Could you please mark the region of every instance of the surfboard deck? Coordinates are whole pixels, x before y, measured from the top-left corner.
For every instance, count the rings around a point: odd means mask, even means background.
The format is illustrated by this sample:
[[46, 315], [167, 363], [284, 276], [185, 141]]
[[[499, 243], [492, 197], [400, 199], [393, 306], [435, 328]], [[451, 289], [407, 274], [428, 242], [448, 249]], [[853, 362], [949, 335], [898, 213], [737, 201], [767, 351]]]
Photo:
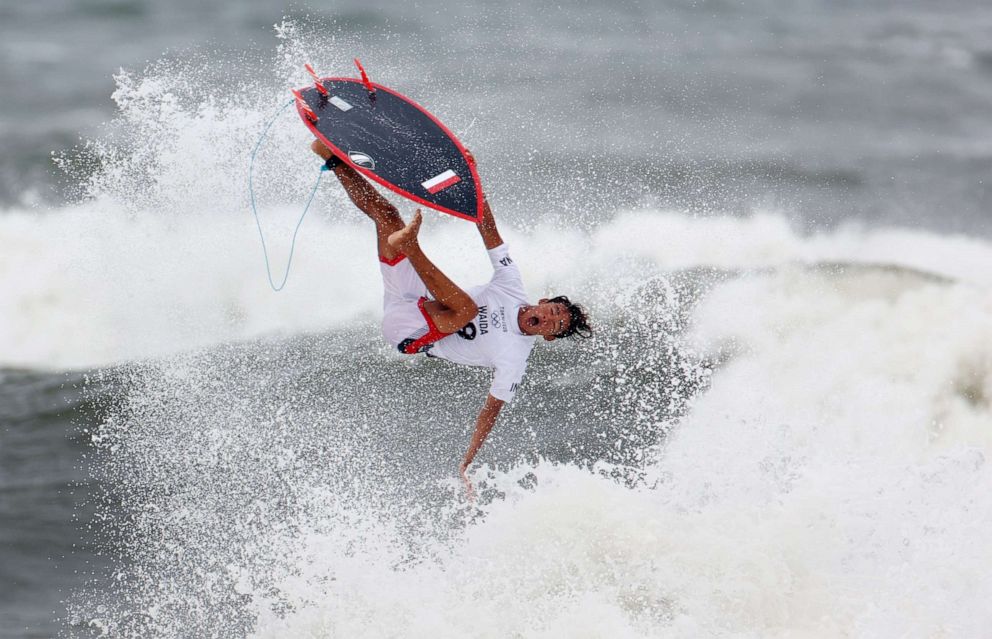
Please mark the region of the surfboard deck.
[[[297, 111], [312, 133], [340, 158], [362, 174], [401, 195], [430, 208], [478, 223], [483, 217], [483, 198], [477, 171], [458, 138], [432, 114], [411, 99], [383, 85], [350, 78], [331, 77], [319, 79], [327, 92], [326, 96], [314, 86], [298, 90]], [[317, 118], [315, 123], [302, 104], [301, 99]], [[370, 99], [369, 85], [374, 88], [375, 99]]]

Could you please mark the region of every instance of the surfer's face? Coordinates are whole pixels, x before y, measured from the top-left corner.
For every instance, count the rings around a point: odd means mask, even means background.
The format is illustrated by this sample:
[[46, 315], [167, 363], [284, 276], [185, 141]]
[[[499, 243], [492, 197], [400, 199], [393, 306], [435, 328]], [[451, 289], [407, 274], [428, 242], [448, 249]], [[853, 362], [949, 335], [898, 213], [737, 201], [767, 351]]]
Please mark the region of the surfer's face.
[[523, 308], [519, 316], [519, 324], [522, 332], [529, 335], [539, 335], [550, 341], [568, 329], [571, 319], [568, 309], [563, 303], [552, 303], [543, 298], [537, 305]]

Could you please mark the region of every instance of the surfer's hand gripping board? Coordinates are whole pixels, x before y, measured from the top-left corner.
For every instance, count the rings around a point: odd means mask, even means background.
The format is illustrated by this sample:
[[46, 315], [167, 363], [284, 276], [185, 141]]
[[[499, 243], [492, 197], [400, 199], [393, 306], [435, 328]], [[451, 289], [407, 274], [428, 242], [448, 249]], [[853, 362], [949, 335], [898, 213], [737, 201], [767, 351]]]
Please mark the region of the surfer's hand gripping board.
[[478, 223], [483, 217], [483, 196], [477, 171], [464, 146], [440, 120], [411, 99], [390, 88], [371, 82], [356, 59], [362, 79], [336, 77], [320, 78], [307, 66], [315, 82], [313, 86], [293, 91], [298, 111], [305, 125], [333, 154], [365, 176], [405, 197], [430, 208]]

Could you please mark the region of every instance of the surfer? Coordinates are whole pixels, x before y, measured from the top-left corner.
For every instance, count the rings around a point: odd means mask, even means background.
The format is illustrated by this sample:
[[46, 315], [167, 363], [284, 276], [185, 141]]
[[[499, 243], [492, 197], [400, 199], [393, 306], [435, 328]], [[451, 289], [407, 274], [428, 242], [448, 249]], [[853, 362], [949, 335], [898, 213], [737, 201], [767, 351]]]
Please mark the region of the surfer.
[[585, 310], [564, 296], [539, 300], [536, 305], [528, 302], [520, 273], [499, 233], [488, 201], [484, 201], [484, 219], [477, 225], [494, 270], [490, 283], [465, 290], [459, 287], [434, 265], [421, 249], [418, 238], [422, 217], [419, 208], [409, 224], [405, 224], [395, 207], [355, 170], [338, 158], [319, 139], [312, 144], [313, 151], [323, 158], [342, 184], [353, 203], [374, 221], [376, 228], [378, 253], [384, 285], [384, 308], [383, 331], [386, 340], [406, 354], [422, 353], [461, 364], [494, 368], [491, 388], [477, 419], [471, 442], [459, 470], [470, 496], [473, 491], [466, 472], [493, 427], [504, 404], [512, 399], [524, 375], [528, 357], [537, 336], [549, 341], [576, 336], [588, 338], [592, 333]]

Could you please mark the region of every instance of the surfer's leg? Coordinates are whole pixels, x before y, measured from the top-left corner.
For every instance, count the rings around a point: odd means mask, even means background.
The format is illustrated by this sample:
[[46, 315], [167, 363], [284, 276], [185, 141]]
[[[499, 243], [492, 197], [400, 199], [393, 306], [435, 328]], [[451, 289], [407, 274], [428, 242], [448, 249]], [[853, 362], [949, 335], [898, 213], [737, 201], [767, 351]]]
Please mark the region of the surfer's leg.
[[[396, 208], [387, 200], [363, 177], [347, 164], [339, 163], [333, 171], [354, 204], [374, 221], [376, 226], [378, 254], [383, 260], [392, 261], [399, 257], [400, 253], [389, 244], [388, 239], [391, 234], [402, 229], [405, 225]], [[325, 145], [318, 140], [311, 145], [313, 151], [326, 160], [334, 155]]]
[[434, 299], [424, 304], [424, 311], [429, 314], [437, 329], [444, 333], [452, 333], [458, 331], [474, 318], [478, 312], [478, 308], [470, 296], [453, 282], [429, 260], [420, 247], [417, 237], [422, 220], [422, 213], [418, 210], [410, 223], [389, 236], [388, 241], [394, 250], [405, 255]]

